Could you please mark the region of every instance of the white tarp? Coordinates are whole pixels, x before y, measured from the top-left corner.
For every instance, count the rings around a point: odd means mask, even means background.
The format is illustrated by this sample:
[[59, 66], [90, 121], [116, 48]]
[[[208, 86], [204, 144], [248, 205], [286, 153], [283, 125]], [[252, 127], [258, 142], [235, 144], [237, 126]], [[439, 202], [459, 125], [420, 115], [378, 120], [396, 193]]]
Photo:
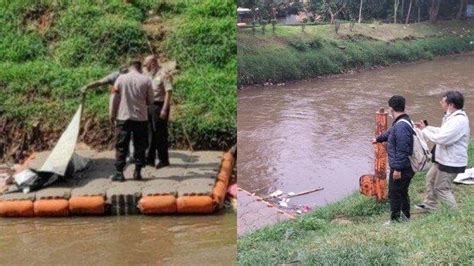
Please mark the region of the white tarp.
[[71, 159], [74, 152], [78, 137], [80, 129], [80, 124], [82, 109], [82, 104], [81, 104], [75, 114], [68, 126], [61, 136], [59, 140], [41, 168], [40, 167], [39, 172], [43, 172], [54, 173], [60, 176], [64, 176], [66, 172], [66, 169]]
[[465, 172], [457, 175], [453, 182], [461, 184], [474, 185], [474, 168], [469, 168], [471, 169], [466, 169]]

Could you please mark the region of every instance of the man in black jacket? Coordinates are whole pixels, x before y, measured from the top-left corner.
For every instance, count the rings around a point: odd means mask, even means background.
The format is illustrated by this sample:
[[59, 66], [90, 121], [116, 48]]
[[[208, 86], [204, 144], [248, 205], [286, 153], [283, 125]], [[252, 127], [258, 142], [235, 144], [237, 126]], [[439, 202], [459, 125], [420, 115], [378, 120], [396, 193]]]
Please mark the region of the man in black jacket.
[[388, 102], [389, 106], [389, 114], [394, 120], [391, 128], [376, 138], [372, 140], [373, 144], [378, 143], [387, 142], [387, 150], [390, 169], [389, 180], [389, 196], [391, 212], [391, 221], [399, 221], [401, 213], [408, 219], [410, 218], [410, 205], [408, 191], [411, 179], [414, 175], [409, 158], [412, 154], [413, 148], [413, 138], [414, 132], [412, 123], [410, 118], [405, 112], [405, 99], [401, 96], [395, 95], [390, 98]]

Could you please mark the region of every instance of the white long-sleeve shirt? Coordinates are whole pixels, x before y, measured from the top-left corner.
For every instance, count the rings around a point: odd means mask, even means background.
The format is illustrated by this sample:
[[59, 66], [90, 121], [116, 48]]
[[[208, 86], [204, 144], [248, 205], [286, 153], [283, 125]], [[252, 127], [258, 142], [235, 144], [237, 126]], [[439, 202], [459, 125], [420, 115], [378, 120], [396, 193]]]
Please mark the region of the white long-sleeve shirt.
[[436, 162], [446, 166], [455, 167], [465, 167], [468, 163], [468, 156], [467, 152], [470, 139], [470, 135], [469, 120], [466, 114], [463, 110], [458, 110], [443, 117], [443, 121], [441, 127], [437, 127], [429, 126], [423, 129], [422, 131], [425, 138], [436, 144], [435, 158]]

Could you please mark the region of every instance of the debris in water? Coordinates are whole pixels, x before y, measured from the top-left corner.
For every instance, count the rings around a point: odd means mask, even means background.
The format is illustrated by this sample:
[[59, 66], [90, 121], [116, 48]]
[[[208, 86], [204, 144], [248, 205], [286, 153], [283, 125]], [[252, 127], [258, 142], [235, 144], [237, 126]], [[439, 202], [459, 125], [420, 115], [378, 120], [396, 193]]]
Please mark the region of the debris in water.
[[293, 192], [289, 192], [288, 195], [289, 196], [291, 197], [296, 195], [297, 194]]
[[[320, 188], [322, 187], [314, 189], [301, 192], [297, 193], [295, 193], [292, 192], [288, 193], [288, 197], [294, 197], [303, 195], [319, 191], [323, 190], [325, 188]], [[290, 193], [294, 193], [293, 194], [294, 195], [290, 195]]]
[[267, 196], [270, 197], [278, 197], [282, 195], [284, 193], [280, 190], [277, 190], [275, 191], [269, 195]]
[[279, 203], [279, 205], [283, 207], [288, 208], [288, 203], [290, 200], [289, 198], [286, 198], [282, 199]]
[[29, 169], [26, 169], [18, 173], [13, 176], [15, 183], [19, 186], [21, 186], [26, 183], [31, 182], [36, 176], [37, 178], [37, 174]]
[[231, 198], [237, 198], [237, 184], [233, 184], [229, 186], [227, 192], [227, 196]]

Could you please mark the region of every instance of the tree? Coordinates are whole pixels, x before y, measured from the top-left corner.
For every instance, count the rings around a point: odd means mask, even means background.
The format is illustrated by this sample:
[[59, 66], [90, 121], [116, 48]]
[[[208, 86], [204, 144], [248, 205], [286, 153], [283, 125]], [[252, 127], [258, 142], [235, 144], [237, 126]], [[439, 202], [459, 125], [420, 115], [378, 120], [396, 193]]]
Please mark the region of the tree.
[[333, 24], [334, 24], [338, 14], [346, 7], [347, 3], [345, 0], [325, 0], [322, 6], [322, 9], [326, 11], [330, 16], [330, 23]]
[[412, 4], [413, 0], [410, 0], [409, 6], [405, 22], [406, 26], [409, 22], [411, 12]]
[[400, 0], [394, 0], [394, 24], [398, 23], [397, 22], [398, 7], [400, 3]]
[[359, 14], [358, 23], [360, 24], [362, 20], [362, 12], [363, 4], [363, 0], [360, 0]]
[[459, 9], [456, 15], [456, 19], [461, 19], [464, 15], [466, 11], [467, 3], [468, 5], [468, 0], [459, 0], [460, 4]]
[[299, 12], [304, 10], [304, 6], [303, 3], [298, 0], [291, 0], [286, 4], [282, 5], [282, 8], [285, 9], [287, 15], [297, 15]]
[[429, 11], [429, 16], [430, 22], [434, 23], [436, 22], [439, 11], [439, 9], [441, 1], [439, 0], [431, 0], [431, 5]]
[[401, 4], [400, 17], [400, 21], [403, 21], [404, 16], [405, 4], [405, 0], [400, 0], [402, 1]]
[[420, 22], [421, 20], [421, 8], [422, 4], [420, 0], [416, 0], [417, 10], [417, 22]]

